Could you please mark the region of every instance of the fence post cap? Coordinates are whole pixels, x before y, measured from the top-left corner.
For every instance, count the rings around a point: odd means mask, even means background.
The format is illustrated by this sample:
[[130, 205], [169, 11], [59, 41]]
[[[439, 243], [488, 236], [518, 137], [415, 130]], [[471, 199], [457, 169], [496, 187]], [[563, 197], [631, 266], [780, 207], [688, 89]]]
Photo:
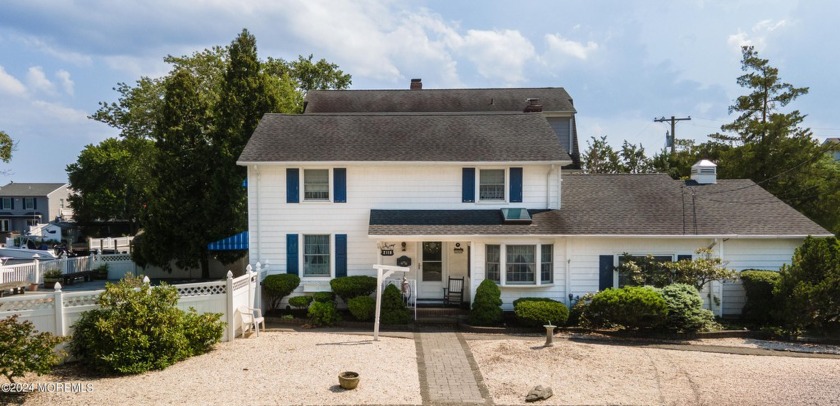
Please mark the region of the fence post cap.
[[62, 284], [61, 286], [60, 282], [56, 282], [54, 286], [54, 289], [56, 292], [60, 292], [62, 288]]
[[226, 275], [228, 279], [232, 279], [233, 278], [233, 274], [231, 270], [228, 270], [227, 274]]

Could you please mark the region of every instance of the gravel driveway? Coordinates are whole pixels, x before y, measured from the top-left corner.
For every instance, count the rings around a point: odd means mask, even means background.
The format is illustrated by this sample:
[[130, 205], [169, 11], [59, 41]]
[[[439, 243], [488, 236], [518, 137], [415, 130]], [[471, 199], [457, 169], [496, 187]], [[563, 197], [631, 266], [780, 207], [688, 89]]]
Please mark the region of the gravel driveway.
[[[557, 338], [554, 347], [543, 348], [544, 338], [482, 337], [464, 334], [494, 404], [523, 404], [525, 393], [538, 384], [552, 386], [555, 396], [539, 404], [599, 404], [690, 405], [694, 404], [743, 405], [840, 404], [840, 359], [815, 359], [780, 356], [754, 356], [671, 350], [621, 345], [603, 341], [581, 342]], [[18, 381], [30, 383], [89, 383], [93, 391], [79, 393], [63, 392], [30, 394], [23, 398], [0, 393], [0, 403], [22, 401], [36, 405], [69, 404], [192, 404], [321, 405], [344, 404], [422, 404], [414, 339], [383, 337], [374, 343], [369, 335], [319, 332], [270, 331], [257, 337], [219, 344], [214, 352], [182, 362], [165, 370], [134, 376], [98, 379], [81, 377], [71, 369], [65, 374], [27, 377]], [[360, 371], [362, 379], [358, 389], [346, 392], [337, 386], [337, 373], [347, 370]]]

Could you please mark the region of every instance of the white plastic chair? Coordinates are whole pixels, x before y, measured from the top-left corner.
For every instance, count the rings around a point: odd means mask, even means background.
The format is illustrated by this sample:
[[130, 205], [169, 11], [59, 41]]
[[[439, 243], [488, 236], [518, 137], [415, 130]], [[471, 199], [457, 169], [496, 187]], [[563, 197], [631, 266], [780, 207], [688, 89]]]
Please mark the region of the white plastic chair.
[[259, 335], [259, 325], [262, 324], [263, 330], [265, 332], [265, 320], [261, 313], [261, 309], [257, 308], [250, 308], [247, 306], [240, 306], [238, 310], [240, 314], [242, 325], [241, 329], [243, 338], [247, 330], [255, 330], [257, 338]]

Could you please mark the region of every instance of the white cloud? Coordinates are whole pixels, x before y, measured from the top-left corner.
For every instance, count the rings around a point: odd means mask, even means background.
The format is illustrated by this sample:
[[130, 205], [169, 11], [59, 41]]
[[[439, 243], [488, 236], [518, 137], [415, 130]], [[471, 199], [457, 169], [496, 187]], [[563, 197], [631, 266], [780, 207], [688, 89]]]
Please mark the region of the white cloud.
[[776, 31], [783, 29], [792, 25], [789, 21], [784, 19], [776, 21], [770, 19], [766, 19], [754, 24], [751, 30], [752, 36], [740, 29], [736, 34], [729, 35], [726, 42], [739, 53], [742, 46], [753, 46], [760, 51], [766, 48], [768, 37]]
[[763, 20], [753, 26], [753, 32], [771, 32], [776, 30], [782, 28], [786, 27], [789, 23], [785, 20], [780, 20], [774, 23], [773, 20], [767, 19], [768, 20]]
[[548, 48], [548, 52], [554, 53], [558, 53], [576, 58], [580, 60], [586, 60], [592, 54], [598, 50], [598, 44], [589, 40], [586, 44], [579, 42], [573, 41], [563, 37], [558, 34], [546, 34], [545, 38]]
[[33, 36], [28, 36], [24, 37], [20, 37], [19, 41], [28, 46], [37, 49], [46, 54], [63, 61], [72, 63], [81, 66], [88, 66], [92, 64], [92, 59], [90, 56], [79, 53], [59, 50], [45, 42], [44, 40]]
[[24, 95], [26, 92], [26, 88], [23, 84], [13, 76], [7, 73], [4, 68], [0, 65], [0, 93], [3, 93], [13, 95]]
[[62, 69], [57, 71], [55, 75], [58, 79], [61, 85], [61, 86], [65, 93], [71, 96], [74, 94], [74, 88], [75, 84], [71, 77], [70, 73]]
[[[741, 47], [746, 46], [756, 46], [755, 40], [751, 39], [748, 34], [740, 30], [735, 34], [729, 35], [727, 39], [727, 44], [738, 52], [740, 52]], [[760, 46], [757, 46], [757, 48], [763, 48], [764, 44], [762, 40]]]
[[475, 65], [479, 74], [485, 78], [513, 85], [522, 82], [525, 78], [523, 70], [527, 63], [535, 57], [535, 50], [531, 42], [518, 31], [514, 30], [488, 31], [475, 30], [468, 30], [466, 35], [461, 38], [462, 42], [457, 51]]
[[39, 91], [50, 94], [55, 94], [55, 87], [51, 81], [47, 78], [43, 71], [42, 67], [38, 66], [33, 66], [28, 69], [27, 76], [27, 81], [31, 89]]
[[42, 112], [44, 116], [54, 119], [60, 122], [79, 124], [88, 122], [87, 115], [84, 111], [67, 107], [59, 104], [38, 100], [32, 101], [32, 106]]

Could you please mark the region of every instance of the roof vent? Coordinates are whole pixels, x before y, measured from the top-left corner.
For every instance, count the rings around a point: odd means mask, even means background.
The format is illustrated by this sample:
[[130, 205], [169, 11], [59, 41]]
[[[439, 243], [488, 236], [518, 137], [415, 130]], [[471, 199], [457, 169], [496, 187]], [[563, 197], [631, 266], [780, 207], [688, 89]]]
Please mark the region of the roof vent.
[[527, 104], [523, 111], [527, 113], [528, 112], [541, 112], [543, 111], [543, 107], [540, 103], [540, 99], [538, 98], [528, 98], [527, 100], [526, 98]]
[[716, 169], [717, 165], [708, 160], [702, 160], [691, 166], [691, 179], [700, 184], [716, 184]]
[[422, 79], [418, 78], [414, 78], [416, 79], [411, 79], [410, 88], [410, 90], [421, 90], [422, 88]]

